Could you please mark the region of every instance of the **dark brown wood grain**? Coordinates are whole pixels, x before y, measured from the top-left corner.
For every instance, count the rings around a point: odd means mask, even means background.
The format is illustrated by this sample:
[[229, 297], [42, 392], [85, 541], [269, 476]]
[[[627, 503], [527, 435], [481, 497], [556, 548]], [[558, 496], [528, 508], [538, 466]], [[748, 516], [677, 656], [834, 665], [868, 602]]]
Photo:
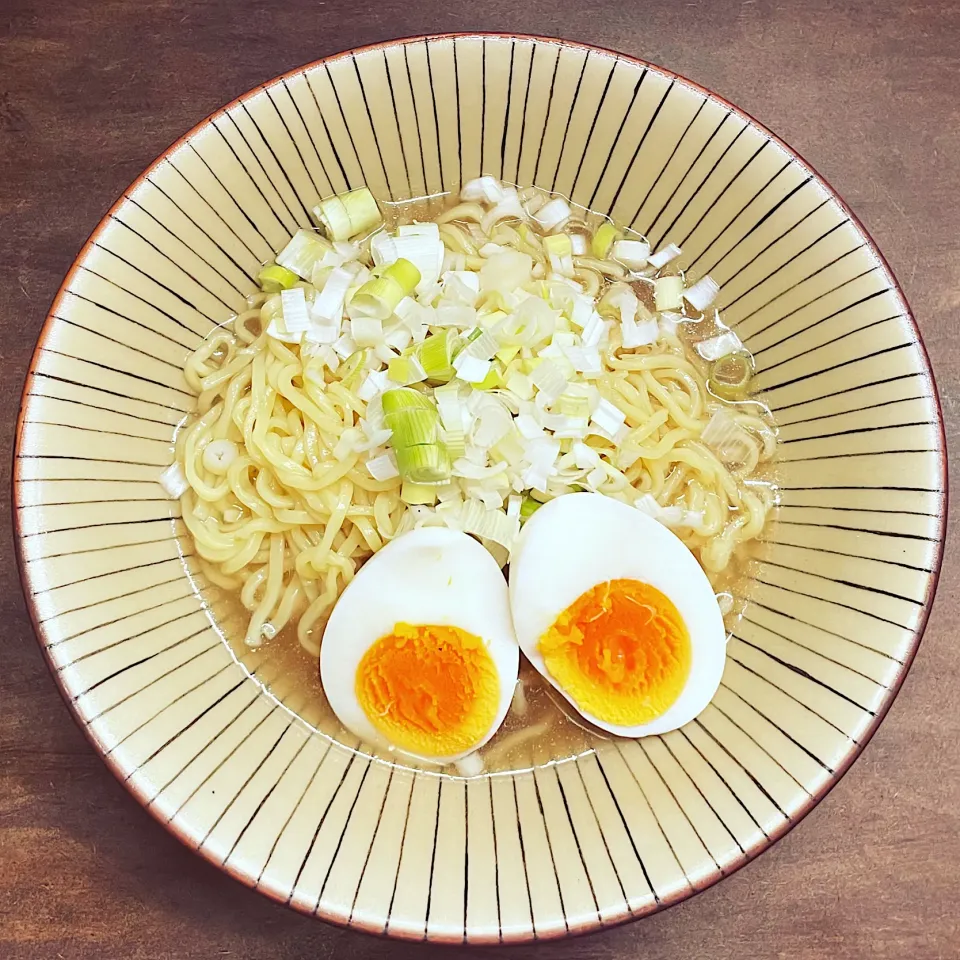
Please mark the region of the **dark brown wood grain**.
[[[3, 444], [10, 449], [23, 376], [51, 298], [87, 235], [118, 194], [171, 141], [224, 102], [287, 69], [342, 49], [402, 34], [479, 29], [551, 34], [608, 46], [663, 64], [721, 93], [766, 123], [816, 166], [861, 217], [899, 276], [934, 360], [951, 444], [960, 436], [960, 8], [949, 0], [781, 3], [770, 0], [580, 0], [489, 0], [461, 5], [435, 0], [349, 3], [344, 0], [0, 0], [0, 401]], [[875, 739], [844, 780], [796, 831], [737, 875], [670, 911], [587, 939], [502, 951], [510, 957], [759, 960], [944, 960], [960, 957], [960, 575], [955, 549], [948, 546], [938, 600], [912, 673]], [[280, 958], [407, 958], [441, 951], [380, 941], [308, 920], [250, 892], [186, 850], [143, 811], [109, 773], [72, 721], [45, 667], [26, 613], [6, 523], [0, 605], [0, 953], [4, 960]]]

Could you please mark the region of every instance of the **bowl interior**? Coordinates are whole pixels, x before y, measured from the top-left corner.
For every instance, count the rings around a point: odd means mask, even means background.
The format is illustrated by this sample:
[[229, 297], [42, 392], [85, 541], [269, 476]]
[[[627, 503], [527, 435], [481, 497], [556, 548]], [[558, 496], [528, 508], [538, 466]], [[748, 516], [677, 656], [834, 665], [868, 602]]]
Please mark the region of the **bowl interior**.
[[[766, 847], [808, 811], [856, 756], [893, 698], [914, 653], [934, 588], [943, 531], [943, 450], [934, 387], [915, 326], [888, 270], [857, 222], [815, 174], [779, 141], [724, 101], [658, 68], [575, 44], [526, 38], [461, 36], [385, 44], [311, 65], [245, 95], [189, 133], [129, 188], [84, 247], [45, 325], [25, 393], [15, 474], [22, 568], [42, 644], [78, 721], [138, 799], [189, 844], [248, 884], [325, 918], [403, 937], [483, 942], [560, 935], [656, 910], [710, 884]], [[283, 246], [320, 197], [365, 183], [383, 200], [438, 195], [481, 173], [553, 190], [645, 233], [654, 245], [677, 242], [691, 277], [709, 274], [720, 283], [723, 315], [757, 358], [757, 382], [780, 427], [780, 507], [753, 548], [742, 588], [747, 607], [730, 640], [724, 682], [710, 708], [680, 731], [641, 741], [589, 741], [569, 760], [536, 750], [512, 772], [466, 780], [382, 762], [349, 737], [277, 667], [239, 645], [235, 611], [226, 595], [198, 572], [174, 504], [155, 481], [171, 458], [172, 432], [194, 402], [181, 371], [184, 359], [210, 331], [242, 309], [259, 266]]]

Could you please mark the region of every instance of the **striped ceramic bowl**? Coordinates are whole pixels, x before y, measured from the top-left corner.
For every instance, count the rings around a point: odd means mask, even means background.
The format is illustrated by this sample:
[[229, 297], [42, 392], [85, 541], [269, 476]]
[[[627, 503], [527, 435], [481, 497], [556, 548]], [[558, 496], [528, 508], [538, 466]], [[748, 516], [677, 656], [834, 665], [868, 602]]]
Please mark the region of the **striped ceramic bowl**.
[[[683, 78], [631, 58], [571, 43], [523, 37], [463, 35], [390, 42], [314, 63], [248, 93], [191, 130], [141, 176], [107, 214], [79, 255], [44, 325], [24, 393], [14, 484], [23, 582], [50, 667], [80, 725], [130, 792], [185, 843], [250, 886], [308, 913], [373, 932], [442, 941], [513, 941], [589, 930], [673, 905], [749, 861], [805, 815], [855, 759], [887, 710], [914, 656], [935, 589], [944, 531], [945, 463], [935, 387], [915, 323], [891, 272], [852, 213], [798, 155], [735, 107]], [[214, 624], [230, 632], [217, 593], [194, 569], [176, 512], [155, 479], [170, 459], [173, 429], [194, 401], [181, 372], [184, 358], [254, 290], [255, 271], [302, 225], [319, 197], [364, 183], [383, 199], [439, 193], [482, 173], [549, 188], [684, 250], [692, 278], [708, 273], [721, 283], [721, 308], [758, 361], [757, 383], [780, 426], [781, 504], [750, 559], [746, 611], [730, 640], [724, 681], [711, 706], [694, 722], [667, 736], [601, 744], [578, 758], [503, 775], [458, 779], [386, 764], [336, 742], [280, 685], [264, 690], [254, 660], [234, 658]]]

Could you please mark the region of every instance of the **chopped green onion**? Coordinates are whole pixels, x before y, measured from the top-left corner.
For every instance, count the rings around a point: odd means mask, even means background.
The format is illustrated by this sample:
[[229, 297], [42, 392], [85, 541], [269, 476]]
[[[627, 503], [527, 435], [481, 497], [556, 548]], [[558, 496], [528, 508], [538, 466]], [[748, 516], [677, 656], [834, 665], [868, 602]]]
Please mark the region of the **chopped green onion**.
[[443, 432], [443, 442], [447, 449], [452, 461], [466, 455], [466, 438], [463, 429], [445, 429]]
[[355, 389], [359, 382], [360, 376], [367, 359], [368, 353], [367, 349], [360, 349], [351, 354], [344, 362], [339, 369], [341, 383], [343, 384], [344, 388], [351, 391]]
[[593, 237], [591, 245], [591, 251], [594, 257], [601, 260], [606, 259], [609, 255], [613, 244], [622, 237], [622, 233], [609, 221], [606, 221], [598, 227]]
[[492, 363], [485, 377], [479, 382], [473, 384], [474, 389], [484, 391], [498, 389], [504, 385], [503, 374], [503, 369], [498, 363]]
[[565, 234], [556, 234], [544, 238], [543, 245], [549, 254], [560, 257], [572, 254], [572, 245], [571, 238]]
[[401, 500], [409, 505], [433, 505], [437, 499], [436, 485], [420, 484], [414, 483], [408, 480], [404, 480], [401, 487]]
[[417, 484], [439, 484], [448, 481], [452, 475], [452, 465], [448, 451], [442, 443], [423, 443], [395, 448], [398, 467], [402, 478]]
[[406, 410], [436, 410], [435, 405], [426, 395], [417, 390], [396, 388], [385, 392], [383, 398], [383, 406], [384, 414], [400, 413]]
[[647, 242], [636, 240], [617, 240], [613, 246], [613, 257], [632, 270], [638, 270], [646, 266], [650, 253], [650, 247]]
[[570, 237], [565, 234], [555, 234], [545, 238], [543, 244], [548, 254], [551, 267], [554, 272], [566, 277], [572, 277], [574, 272], [573, 255], [573, 245]]
[[657, 312], [682, 310], [684, 285], [682, 276], [659, 276], [654, 282], [654, 294], [655, 304]]
[[551, 231], [557, 228], [570, 219], [572, 212], [566, 201], [558, 196], [546, 203], [533, 214], [534, 218], [545, 231]]
[[376, 201], [368, 188], [363, 187], [324, 199], [313, 210], [315, 217], [333, 240], [346, 240], [359, 234], [370, 230], [382, 222], [382, 216]]
[[694, 309], [702, 313], [712, 304], [720, 290], [719, 286], [710, 276], [703, 276], [690, 287], [684, 290], [683, 296]]
[[560, 397], [557, 403], [558, 411], [561, 415], [568, 417], [583, 418], [585, 419], [589, 417], [591, 412], [591, 406], [590, 399], [585, 396], [571, 396], [563, 393]]
[[329, 242], [312, 230], [302, 229], [296, 232], [284, 248], [275, 258], [278, 265], [292, 272], [306, 281], [311, 279], [314, 268], [332, 248]]
[[298, 277], [294, 272], [278, 264], [272, 264], [262, 268], [258, 274], [257, 279], [263, 291], [272, 294], [291, 287], [297, 282]]
[[514, 360], [521, 351], [521, 347], [517, 345], [502, 348], [495, 355], [506, 367]]
[[404, 386], [426, 380], [426, 373], [422, 365], [414, 354], [392, 358], [388, 364], [388, 370], [389, 378], [394, 382]]
[[708, 381], [709, 389], [718, 397], [728, 400], [735, 400], [742, 399], [746, 395], [753, 372], [753, 362], [749, 354], [741, 353], [733, 353], [720, 358], [713, 364]]
[[439, 416], [436, 406], [427, 396], [410, 387], [401, 387], [387, 390], [383, 393], [382, 404], [386, 426], [393, 431], [393, 446], [398, 447], [436, 443], [439, 435]]
[[458, 345], [458, 338], [454, 331], [449, 328], [428, 337], [417, 347], [417, 357], [423, 367], [429, 381], [445, 383], [451, 380], [456, 372], [452, 364], [453, 356]]
[[656, 253], [649, 256], [648, 260], [649, 264], [659, 270], [669, 262], [682, 254], [682, 250], [675, 244], [671, 243]]
[[399, 258], [390, 265], [380, 269], [380, 275], [394, 280], [403, 288], [405, 297], [411, 295], [421, 281], [421, 272], [415, 264], [404, 258]]
[[388, 319], [404, 296], [403, 288], [393, 279], [386, 277], [379, 277], [367, 281], [354, 295], [348, 304], [347, 313], [352, 318], [369, 318], [381, 321]]
[[383, 321], [390, 317], [403, 299], [413, 291], [420, 280], [420, 273], [415, 265], [404, 259], [400, 259], [380, 271], [380, 275], [364, 283], [351, 299], [347, 312], [351, 318], [364, 317]]
[[353, 339], [359, 346], [375, 347], [382, 342], [383, 336], [382, 320], [370, 317], [357, 316], [351, 320], [350, 332]]
[[534, 515], [534, 514], [544, 504], [528, 496], [524, 496], [521, 503], [520, 510], [520, 516], [521, 520], [527, 520]]

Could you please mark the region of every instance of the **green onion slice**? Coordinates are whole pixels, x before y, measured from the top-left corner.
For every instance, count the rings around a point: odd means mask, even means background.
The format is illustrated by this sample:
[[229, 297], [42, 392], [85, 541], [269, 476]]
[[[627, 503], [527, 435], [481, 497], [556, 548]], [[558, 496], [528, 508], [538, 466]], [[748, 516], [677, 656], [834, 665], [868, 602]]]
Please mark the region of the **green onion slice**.
[[599, 226], [594, 235], [591, 244], [591, 251], [594, 257], [601, 260], [606, 259], [609, 255], [614, 243], [622, 237], [622, 233], [609, 221], [606, 221]]
[[715, 395], [723, 399], [732, 400], [742, 399], [747, 392], [753, 373], [753, 366], [752, 359], [749, 354], [741, 353], [733, 353], [720, 358], [713, 363], [708, 381], [708, 386]]
[[298, 281], [298, 275], [286, 268], [277, 264], [272, 264], [262, 268], [258, 274], [257, 279], [263, 292], [270, 294], [277, 293], [284, 289], [289, 289]]
[[354, 190], [323, 199], [314, 209], [315, 216], [332, 240], [345, 240], [372, 229], [382, 222], [382, 216], [376, 201], [368, 188], [362, 187]]
[[452, 466], [449, 453], [441, 442], [419, 444], [395, 448], [398, 467], [402, 478], [417, 484], [440, 484], [449, 481], [452, 475]]

